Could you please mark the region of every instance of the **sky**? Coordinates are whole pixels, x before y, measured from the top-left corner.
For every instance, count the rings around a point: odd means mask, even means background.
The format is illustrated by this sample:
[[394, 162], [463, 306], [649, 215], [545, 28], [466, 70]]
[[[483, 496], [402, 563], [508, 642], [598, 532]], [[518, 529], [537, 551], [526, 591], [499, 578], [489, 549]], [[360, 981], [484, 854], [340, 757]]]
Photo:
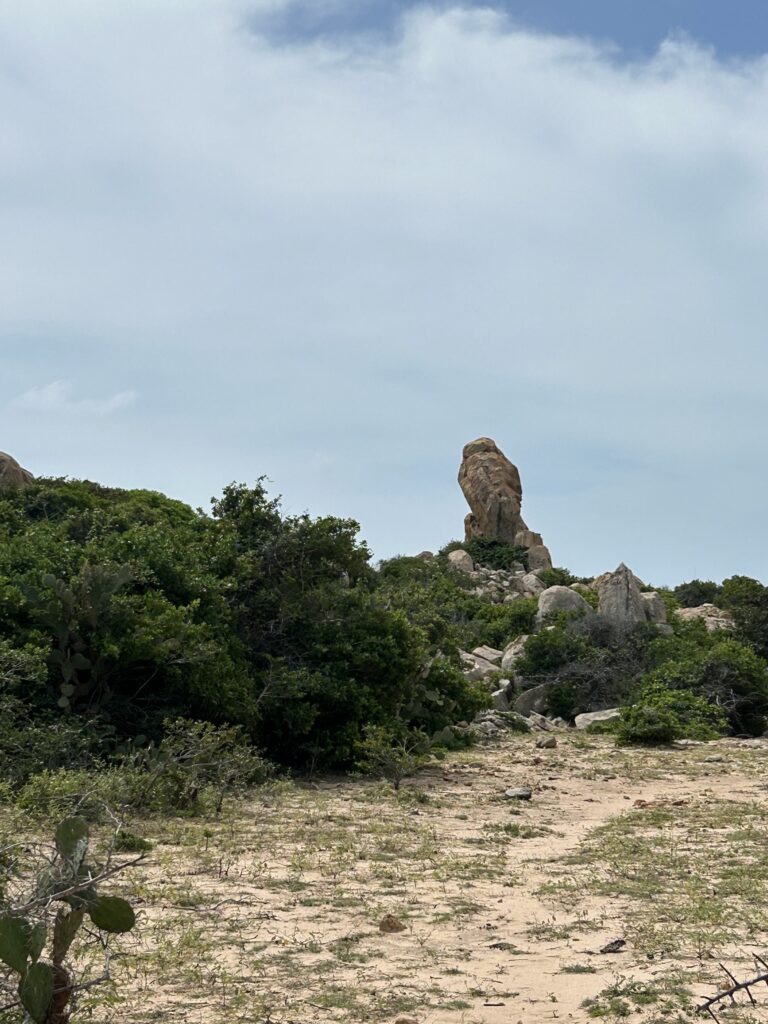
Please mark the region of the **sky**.
[[492, 436], [521, 471], [527, 525], [543, 533], [557, 564], [589, 576], [624, 563], [657, 585], [743, 573], [768, 581], [768, 549], [762, 542], [768, 510], [766, 287], [768, 280], [768, 19], [763, 0], [725, 4], [711, 0], [509, 0], [498, 5], [316, 0], [27, 0], [0, 6], [0, 445], [34, 473], [156, 489], [202, 507], [229, 482], [268, 477], [288, 511], [353, 517], [378, 558], [433, 549], [461, 535], [466, 506], [455, 479], [463, 444], [479, 435]]

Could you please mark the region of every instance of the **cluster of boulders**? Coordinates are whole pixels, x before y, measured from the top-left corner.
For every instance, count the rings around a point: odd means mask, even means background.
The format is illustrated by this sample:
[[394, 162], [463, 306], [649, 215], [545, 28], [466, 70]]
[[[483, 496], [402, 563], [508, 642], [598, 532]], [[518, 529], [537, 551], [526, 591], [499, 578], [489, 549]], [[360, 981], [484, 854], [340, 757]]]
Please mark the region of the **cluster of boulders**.
[[25, 469], [12, 457], [6, 453], [0, 452], [0, 488], [5, 488], [22, 489], [34, 483], [35, 478], [29, 471]]
[[475, 585], [472, 592], [492, 603], [510, 603], [521, 597], [536, 597], [545, 589], [536, 572], [529, 571], [522, 563], [514, 563], [506, 570], [489, 568], [474, 564], [472, 558], [466, 550], [460, 548], [449, 552], [447, 557], [450, 566], [466, 574]]
[[[622, 563], [617, 569], [585, 582], [546, 586], [553, 560], [539, 533], [529, 530], [522, 516], [522, 486], [518, 469], [490, 438], [481, 437], [464, 446], [458, 481], [471, 510], [465, 519], [465, 543], [478, 539], [501, 542], [521, 549], [521, 561], [512, 563], [507, 569], [495, 569], [475, 563], [469, 551], [459, 547], [447, 555], [450, 565], [473, 581], [473, 593], [494, 604], [509, 604], [523, 598], [537, 598], [538, 604], [534, 630], [549, 629], [552, 615], [563, 612], [588, 620], [596, 616], [620, 628], [648, 622], [661, 633], [672, 633], [663, 596], [651, 590]], [[482, 713], [475, 726], [487, 736], [508, 727], [507, 715], [523, 716], [528, 724], [541, 729], [550, 683], [527, 687], [515, 668], [522, 656], [529, 636], [519, 636], [500, 651], [486, 646], [461, 652], [463, 671], [468, 679], [485, 683], [492, 695], [493, 709]], [[733, 629], [733, 617], [712, 605], [678, 611], [681, 620], [703, 619], [708, 630]], [[577, 726], [584, 728], [595, 720], [605, 720], [618, 714], [617, 709], [604, 709], [578, 716]], [[421, 557], [434, 557], [426, 551]]]
[[[551, 615], [564, 612], [589, 620], [598, 616], [618, 627], [628, 627], [641, 623], [650, 623], [661, 633], [671, 633], [665, 602], [658, 592], [645, 589], [643, 582], [623, 563], [613, 572], [605, 573], [589, 582], [546, 587], [540, 578], [541, 570], [530, 574], [516, 568], [507, 572], [484, 571], [467, 562], [454, 558], [451, 563], [482, 583], [477, 590], [493, 602], [510, 602], [525, 596], [539, 598], [534, 628], [536, 632], [550, 628]], [[493, 710], [479, 720], [484, 735], [504, 728], [503, 720], [488, 719], [488, 714], [502, 716], [510, 712], [541, 725], [551, 683], [528, 686], [515, 667], [525, 652], [528, 635], [520, 635], [500, 650], [486, 646], [459, 652], [466, 679], [484, 683], [492, 696]], [[733, 629], [733, 621], [729, 614], [711, 605], [693, 609], [684, 609], [676, 613], [684, 620], [702, 618], [709, 629]], [[618, 715], [617, 709], [601, 709], [579, 717], [576, 727], [585, 728], [588, 724]], [[455, 551], [453, 555], [468, 553]]]

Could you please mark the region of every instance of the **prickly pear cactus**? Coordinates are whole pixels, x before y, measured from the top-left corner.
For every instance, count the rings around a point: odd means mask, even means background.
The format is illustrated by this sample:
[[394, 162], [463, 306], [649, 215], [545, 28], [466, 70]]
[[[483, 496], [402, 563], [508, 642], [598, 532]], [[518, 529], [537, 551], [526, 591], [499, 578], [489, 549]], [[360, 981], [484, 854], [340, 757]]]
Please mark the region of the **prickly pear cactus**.
[[123, 898], [98, 894], [99, 870], [86, 864], [90, 836], [87, 823], [81, 817], [70, 817], [61, 822], [56, 829], [54, 840], [55, 855], [38, 875], [33, 897], [18, 905], [0, 906], [0, 972], [4, 966], [10, 979], [15, 978], [16, 1004], [26, 1012], [26, 1020], [35, 1024], [67, 1024], [71, 1016], [72, 979], [65, 960], [87, 916], [96, 928], [106, 933], [125, 933], [134, 928], [136, 918], [133, 909]]

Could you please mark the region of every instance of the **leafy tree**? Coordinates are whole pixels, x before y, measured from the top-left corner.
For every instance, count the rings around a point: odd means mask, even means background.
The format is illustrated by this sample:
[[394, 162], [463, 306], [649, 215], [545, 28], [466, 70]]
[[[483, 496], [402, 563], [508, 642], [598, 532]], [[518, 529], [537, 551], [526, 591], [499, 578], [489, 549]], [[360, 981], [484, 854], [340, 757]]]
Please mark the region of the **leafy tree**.
[[681, 607], [685, 608], [696, 607], [708, 603], [717, 603], [722, 593], [722, 587], [712, 581], [703, 581], [697, 579], [679, 585], [673, 589], [674, 596]]

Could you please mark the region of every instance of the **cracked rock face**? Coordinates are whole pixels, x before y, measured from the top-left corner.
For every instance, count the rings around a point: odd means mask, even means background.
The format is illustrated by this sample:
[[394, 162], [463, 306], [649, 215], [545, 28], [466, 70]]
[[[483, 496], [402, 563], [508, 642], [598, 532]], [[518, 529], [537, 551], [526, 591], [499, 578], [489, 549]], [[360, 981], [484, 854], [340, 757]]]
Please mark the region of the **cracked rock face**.
[[598, 608], [600, 615], [616, 624], [625, 626], [646, 621], [646, 608], [635, 576], [623, 562], [615, 571], [600, 578], [597, 587], [599, 602]]
[[521, 515], [522, 487], [518, 470], [490, 438], [481, 437], [465, 445], [458, 480], [471, 511], [465, 518], [465, 537], [467, 541], [477, 538], [500, 541], [507, 544], [524, 547], [531, 552], [534, 564], [531, 568], [551, 568], [551, 559], [540, 535], [529, 530]]
[[20, 465], [16, 460], [6, 453], [0, 452], [0, 488], [13, 488], [18, 489], [26, 487], [34, 483], [34, 476]]
[[522, 487], [518, 470], [490, 438], [480, 438], [465, 445], [459, 473], [459, 483], [471, 510], [465, 519], [465, 532], [467, 540], [477, 537], [502, 541], [514, 545], [516, 536], [527, 529], [521, 515]]

